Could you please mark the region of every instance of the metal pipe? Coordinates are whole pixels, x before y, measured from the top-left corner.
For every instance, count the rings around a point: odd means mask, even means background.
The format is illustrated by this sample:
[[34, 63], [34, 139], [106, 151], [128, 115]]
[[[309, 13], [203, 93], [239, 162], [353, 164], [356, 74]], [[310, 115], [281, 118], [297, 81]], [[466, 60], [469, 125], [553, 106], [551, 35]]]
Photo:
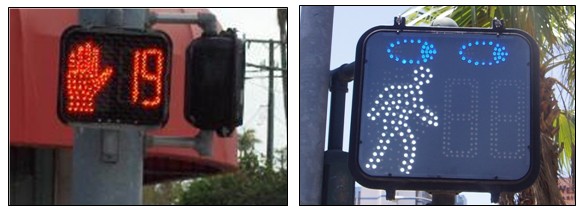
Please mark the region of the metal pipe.
[[327, 108], [327, 89], [329, 85], [329, 70], [334, 8], [333, 6], [311, 6], [307, 7], [302, 7], [302, 11], [300, 23], [300, 205], [317, 205], [321, 203], [322, 184], [324, 155], [324, 148]]
[[152, 12], [150, 15], [150, 21], [149, 19], [150, 24], [159, 23], [184, 24], [195, 24], [199, 25], [203, 29], [205, 33], [213, 34], [217, 34], [217, 20], [214, 14], [208, 13], [182, 13], [178, 14], [174, 13], [160, 13]]
[[354, 72], [355, 66], [353, 61], [352, 63], [343, 65], [331, 71], [331, 82], [329, 90], [330, 90], [331, 94], [329, 126], [328, 141], [328, 150], [342, 150], [343, 146], [343, 133], [344, 125], [345, 105], [345, 100], [346, 94], [348, 90], [347, 86], [348, 82], [352, 81], [354, 77]]

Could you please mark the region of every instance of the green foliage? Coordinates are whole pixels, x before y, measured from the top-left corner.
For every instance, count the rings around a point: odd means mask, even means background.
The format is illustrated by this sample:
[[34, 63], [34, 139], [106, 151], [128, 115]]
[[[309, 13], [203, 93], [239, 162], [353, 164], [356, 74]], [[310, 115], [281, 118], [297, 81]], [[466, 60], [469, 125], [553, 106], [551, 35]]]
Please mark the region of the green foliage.
[[254, 130], [248, 130], [240, 137], [239, 148], [239, 163], [240, 167], [239, 171], [233, 173], [223, 174], [207, 177], [199, 178], [185, 185], [185, 190], [178, 200], [178, 204], [189, 205], [287, 205], [288, 182], [286, 149], [277, 153], [284, 154], [277, 160], [281, 165], [277, 168], [270, 166], [266, 166], [266, 160], [258, 155], [254, 151], [254, 144], [259, 142], [254, 136]]
[[559, 130], [556, 136], [557, 141], [561, 144], [562, 150], [559, 156], [559, 160], [560, 164], [564, 171], [571, 172], [571, 159], [573, 150], [575, 146], [575, 124], [573, 120], [573, 116], [572, 116], [565, 112], [561, 112], [560, 114], [554, 122], [554, 126], [559, 127]]

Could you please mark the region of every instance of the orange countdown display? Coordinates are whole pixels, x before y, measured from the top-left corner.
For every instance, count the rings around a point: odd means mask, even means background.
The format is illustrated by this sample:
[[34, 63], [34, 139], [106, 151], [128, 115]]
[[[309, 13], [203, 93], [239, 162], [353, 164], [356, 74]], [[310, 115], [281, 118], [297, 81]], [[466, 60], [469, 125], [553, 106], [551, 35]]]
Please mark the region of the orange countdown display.
[[171, 53], [171, 41], [167, 35], [158, 31], [149, 31], [145, 32], [106, 28], [96, 28], [88, 29], [75, 26], [66, 30], [61, 37], [61, 50], [58, 101], [58, 114], [61, 121], [67, 124], [100, 124], [104, 125], [121, 124], [144, 126], [163, 126], [167, 120], [168, 114]]

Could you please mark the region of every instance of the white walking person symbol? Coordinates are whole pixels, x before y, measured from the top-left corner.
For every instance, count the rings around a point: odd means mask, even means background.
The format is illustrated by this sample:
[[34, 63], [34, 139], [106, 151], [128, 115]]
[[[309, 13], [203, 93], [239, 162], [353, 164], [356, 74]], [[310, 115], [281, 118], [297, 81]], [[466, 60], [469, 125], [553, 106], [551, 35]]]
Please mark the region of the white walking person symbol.
[[391, 147], [396, 148], [400, 148], [403, 153], [402, 157], [397, 157], [399, 170], [403, 173], [409, 174], [415, 161], [417, 146], [417, 138], [414, 133], [411, 126], [411, 120], [416, 119], [428, 124], [430, 126], [438, 126], [438, 116], [423, 103], [423, 86], [430, 84], [433, 75], [430, 69], [421, 66], [413, 70], [413, 82], [386, 86], [374, 101], [374, 105], [366, 114], [368, 118], [373, 121], [382, 123], [381, 136], [378, 136], [377, 144], [373, 151], [371, 156], [365, 166], [367, 169], [376, 169], [380, 163], [384, 160], [385, 152]]

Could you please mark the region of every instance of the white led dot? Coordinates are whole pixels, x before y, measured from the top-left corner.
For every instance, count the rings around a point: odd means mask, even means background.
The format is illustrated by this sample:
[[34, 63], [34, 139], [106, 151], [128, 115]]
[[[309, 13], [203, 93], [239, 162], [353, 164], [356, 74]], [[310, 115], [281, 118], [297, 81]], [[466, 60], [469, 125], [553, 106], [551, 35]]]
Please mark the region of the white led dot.
[[402, 96], [407, 97], [408, 97], [408, 94], [405, 94]]
[[435, 122], [434, 125], [435, 127], [438, 126], [438, 122]]
[[377, 156], [377, 153], [375, 152], [373, 152], [373, 156]]
[[406, 165], [406, 161], [404, 159], [402, 162], [402, 165]]
[[412, 168], [411, 164], [410, 166], [409, 164], [407, 168], [409, 169], [407, 170], [409, 170], [413, 169]]
[[[415, 137], [413, 136], [415, 135], [411, 134], [410, 133], [409, 138], [413, 139]], [[415, 142], [414, 140], [413, 142]]]
[[399, 120], [398, 123], [400, 125], [402, 125], [402, 121]]
[[372, 115], [369, 113], [367, 113], [367, 117], [370, 117]]
[[386, 91], [388, 91], [388, 88], [386, 87], [383, 89]]
[[383, 106], [381, 106], [381, 110], [385, 110], [385, 107]]
[[390, 86], [391, 89], [395, 89], [394, 88], [393, 84], [392, 86]]
[[380, 161], [379, 157], [378, 159], [377, 157], [376, 162], [379, 163]]
[[402, 136], [405, 134], [402, 132], [400, 132], [399, 135]]
[[433, 123], [432, 120], [429, 120], [428, 123], [430, 125]]
[[407, 89], [409, 87], [405, 85], [404, 87], [403, 85], [403, 89]]
[[434, 120], [438, 120], [438, 116], [434, 116]]
[[430, 71], [429, 67], [428, 69], [427, 67], [426, 72], [429, 73]]
[[383, 130], [387, 130], [387, 126], [382, 127], [385, 129]]
[[366, 168], [370, 168], [370, 164], [366, 164], [366, 166], [365, 164]]
[[396, 127], [394, 129], [395, 131], [399, 131], [397, 130], [400, 128]]
[[423, 74], [420, 75], [423, 79], [425, 76], [424, 72]]
[[394, 105], [395, 105], [395, 101], [391, 101], [391, 104]]
[[401, 94], [399, 93], [397, 93], [397, 97], [401, 97]]
[[373, 162], [373, 159], [371, 158], [370, 157], [369, 162]]
[[430, 82], [431, 81], [427, 79], [425, 82], [427, 83], [425, 84], [429, 84]]
[[426, 117], [423, 116], [421, 119], [423, 120], [421, 121], [426, 121]]
[[406, 100], [405, 105], [409, 105], [409, 102], [407, 101]]
[[404, 150], [408, 150], [408, 146], [404, 146]]
[[421, 65], [420, 70], [424, 70], [424, 67], [422, 66]]
[[384, 152], [380, 152], [380, 156], [384, 156]]
[[403, 172], [404, 172], [404, 168], [400, 168], [400, 171]]
[[416, 151], [416, 147], [412, 147], [412, 151]]
[[371, 108], [371, 111], [375, 111], [375, 108]]
[[411, 129], [407, 129], [407, 133], [411, 133]]
[[383, 95], [381, 94], [379, 94], [379, 98], [383, 98]]
[[404, 153], [404, 157], [408, 157], [408, 154], [406, 153]]
[[393, 120], [392, 119], [390, 123], [392, 124], [395, 124], [395, 121]]
[[419, 86], [420, 84], [422, 87], [423, 83], [424, 82], [419, 82]]
[[393, 95], [391, 94], [389, 94], [389, 98], [393, 98]]
[[397, 89], [401, 89], [401, 86], [399, 85], [398, 84]]
[[403, 126], [406, 127], [409, 125], [406, 123], [404, 123]]
[[413, 108], [416, 108], [417, 106], [417, 104], [413, 104]]
[[420, 108], [421, 110], [425, 108], [424, 107], [423, 105], [420, 105]]
[[383, 136], [381, 137], [385, 137], [385, 133], [380, 134]]
[[411, 157], [415, 157], [415, 153], [413, 153], [412, 152]]
[[434, 113], [432, 112], [429, 113], [430, 116], [434, 116]]
[[410, 172], [408, 171], [406, 171], [406, 174], [410, 174]]
[[404, 120], [408, 120], [410, 118], [408, 116], [404, 116]]
[[407, 139], [403, 139], [402, 142], [405, 143], [407, 142]]
[[372, 121], [375, 121], [376, 118], [373, 116], [371, 118]]
[[431, 74], [429, 74], [429, 78], [432, 78], [434, 76]]
[[394, 137], [394, 133], [390, 133], [390, 136], [393, 137]]
[[412, 145], [415, 145], [416, 143], [415, 139], [414, 141], [413, 139], [411, 142]]
[[418, 93], [421, 95], [423, 94], [423, 91], [421, 90], [420, 89]]
[[408, 110], [408, 113], [411, 114], [412, 114], [412, 110]]
[[395, 108], [396, 109], [400, 109], [400, 106], [397, 105]]
[[410, 91], [410, 94], [414, 94], [414, 91]]
[[418, 85], [415, 86], [416, 89], [420, 89], [420, 86]]
[[414, 163], [414, 159], [410, 159], [409, 161], [410, 163]]
[[419, 102], [423, 102], [423, 98], [419, 98]]
[[376, 169], [377, 166], [375, 164], [371, 166], [373, 167], [371, 168]]
[[418, 81], [418, 78], [416, 77], [412, 78], [415, 80], [413, 81]]
[[387, 146], [383, 146], [383, 150], [387, 150]]
[[387, 110], [390, 111], [392, 110], [391, 107], [387, 107]]

